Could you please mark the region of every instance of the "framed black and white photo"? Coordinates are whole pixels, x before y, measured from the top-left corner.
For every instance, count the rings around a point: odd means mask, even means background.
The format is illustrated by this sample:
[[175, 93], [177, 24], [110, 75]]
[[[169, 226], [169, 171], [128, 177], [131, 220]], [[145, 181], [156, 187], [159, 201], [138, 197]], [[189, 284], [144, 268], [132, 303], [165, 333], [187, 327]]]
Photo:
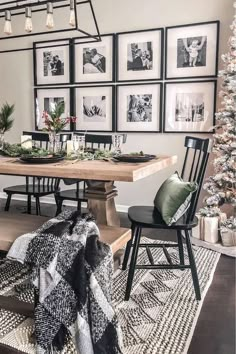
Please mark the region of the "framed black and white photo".
[[[71, 104], [71, 88], [55, 88], [49, 87], [51, 88], [43, 89], [39, 88], [35, 89], [35, 124], [36, 130], [42, 130], [45, 126], [45, 118], [43, 118], [43, 111], [48, 113], [54, 109], [56, 104], [60, 102], [64, 102], [65, 108], [64, 112], [61, 118], [64, 119], [72, 115]], [[69, 122], [63, 130], [70, 130], [70, 123]]]
[[75, 76], [74, 81], [76, 83], [95, 83], [99, 82], [101, 83], [110, 82], [114, 81], [115, 72], [114, 61], [115, 35], [111, 34], [112, 35], [105, 35], [101, 36], [101, 42], [96, 42], [81, 44], [82, 43], [76, 44], [78, 40], [74, 39], [74, 72]]
[[118, 33], [117, 36], [117, 81], [132, 81], [155, 80], [160, 80], [163, 76], [163, 64], [162, 60], [163, 56], [163, 35], [164, 31], [161, 27], [160, 29], [156, 29], [139, 31]]
[[75, 131], [96, 131], [105, 132], [110, 131], [110, 132], [114, 131], [115, 125], [115, 118], [114, 113], [115, 105], [115, 101], [114, 86], [105, 86], [75, 87], [75, 106], [76, 118], [77, 116]]
[[33, 44], [34, 50], [34, 82], [35, 86], [46, 85], [57, 85], [70, 84], [71, 80], [70, 69], [71, 69], [70, 40], [56, 40], [54, 41], [36, 42]]
[[210, 80], [208, 81], [194, 81], [176, 82], [166, 83], [164, 93], [165, 100], [164, 105], [164, 132], [168, 133], [171, 132], [185, 133], [189, 132], [200, 133], [208, 133], [214, 131], [216, 102], [216, 80]]
[[171, 27], [166, 27], [166, 38], [165, 75], [166, 79], [205, 77], [216, 77], [218, 68], [218, 57], [219, 35], [219, 28], [220, 24], [218, 20], [212, 22], [191, 24], [187, 25]]
[[152, 133], [161, 131], [162, 100], [162, 84], [143, 84], [137, 85], [133, 84], [125, 85], [117, 85], [117, 132], [141, 132]]

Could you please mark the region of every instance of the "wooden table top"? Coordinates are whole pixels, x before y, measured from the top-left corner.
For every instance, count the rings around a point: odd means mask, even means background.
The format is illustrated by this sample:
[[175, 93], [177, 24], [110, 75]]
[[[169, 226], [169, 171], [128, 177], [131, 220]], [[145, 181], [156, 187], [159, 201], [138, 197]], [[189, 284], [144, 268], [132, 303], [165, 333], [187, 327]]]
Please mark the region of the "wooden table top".
[[118, 181], [133, 182], [151, 175], [163, 169], [176, 163], [177, 161], [177, 156], [157, 156], [157, 158], [146, 163], [127, 163], [119, 162], [115, 163], [101, 160], [85, 161], [78, 161], [76, 162], [65, 160], [59, 163], [45, 164], [30, 164], [24, 163], [15, 158], [0, 158], [0, 174], [20, 176], [34, 176], [66, 178], [83, 179], [110, 181]]

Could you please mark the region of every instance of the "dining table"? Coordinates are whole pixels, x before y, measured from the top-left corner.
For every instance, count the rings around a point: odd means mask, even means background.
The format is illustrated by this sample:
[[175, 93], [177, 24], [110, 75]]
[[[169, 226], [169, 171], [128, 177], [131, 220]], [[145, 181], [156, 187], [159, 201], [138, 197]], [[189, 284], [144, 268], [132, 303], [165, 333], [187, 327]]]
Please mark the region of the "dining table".
[[46, 177], [55, 177], [63, 179], [77, 179], [86, 180], [86, 186], [85, 195], [88, 201], [88, 208], [95, 217], [99, 224], [118, 227], [120, 224], [119, 216], [115, 204], [115, 198], [118, 194], [118, 191], [114, 184], [116, 181], [133, 183], [137, 181], [145, 178], [176, 163], [177, 159], [177, 155], [169, 156], [158, 156], [147, 162], [116, 162], [111, 159], [103, 160], [64, 160], [56, 163], [46, 164], [31, 164], [23, 162], [18, 158], [1, 157], [0, 162], [0, 174], [4, 175]]

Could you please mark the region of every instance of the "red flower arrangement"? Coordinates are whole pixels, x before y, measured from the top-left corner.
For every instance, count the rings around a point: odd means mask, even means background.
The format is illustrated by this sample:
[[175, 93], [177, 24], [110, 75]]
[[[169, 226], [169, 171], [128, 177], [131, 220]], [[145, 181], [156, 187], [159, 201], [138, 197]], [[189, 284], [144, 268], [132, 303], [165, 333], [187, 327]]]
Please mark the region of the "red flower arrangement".
[[47, 111], [43, 111], [42, 117], [44, 120], [45, 128], [43, 129], [44, 131], [58, 133], [64, 129], [67, 124], [71, 122], [75, 123], [77, 118], [73, 116], [70, 116], [66, 118], [61, 118], [61, 115], [64, 113], [65, 109], [65, 105], [63, 101], [60, 102], [55, 104], [54, 108], [48, 112]]

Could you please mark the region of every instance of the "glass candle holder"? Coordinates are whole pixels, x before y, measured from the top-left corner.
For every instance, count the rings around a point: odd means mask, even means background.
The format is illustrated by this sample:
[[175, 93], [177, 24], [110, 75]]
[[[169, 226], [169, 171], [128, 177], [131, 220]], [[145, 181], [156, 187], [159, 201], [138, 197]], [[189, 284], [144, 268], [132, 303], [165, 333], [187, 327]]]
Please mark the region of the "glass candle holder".
[[116, 154], [120, 154], [121, 152], [121, 147], [123, 143], [123, 135], [119, 134], [113, 134], [112, 137], [113, 152]]

